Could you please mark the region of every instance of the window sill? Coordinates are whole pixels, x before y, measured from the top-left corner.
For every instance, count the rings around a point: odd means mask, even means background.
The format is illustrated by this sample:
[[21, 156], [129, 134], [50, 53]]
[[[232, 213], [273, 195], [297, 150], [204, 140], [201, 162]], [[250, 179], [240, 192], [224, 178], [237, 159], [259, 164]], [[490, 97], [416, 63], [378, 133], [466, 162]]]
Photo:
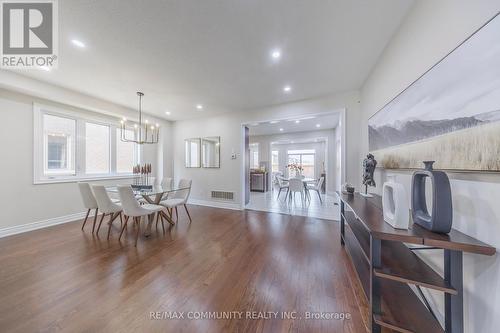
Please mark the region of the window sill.
[[133, 174], [123, 174], [119, 175], [115, 175], [95, 176], [85, 176], [75, 177], [77, 176], [69, 177], [59, 177], [52, 179], [38, 179], [34, 180], [33, 184], [36, 185], [48, 184], [61, 183], [71, 183], [91, 181], [117, 180], [120, 179], [131, 179], [135, 177]]

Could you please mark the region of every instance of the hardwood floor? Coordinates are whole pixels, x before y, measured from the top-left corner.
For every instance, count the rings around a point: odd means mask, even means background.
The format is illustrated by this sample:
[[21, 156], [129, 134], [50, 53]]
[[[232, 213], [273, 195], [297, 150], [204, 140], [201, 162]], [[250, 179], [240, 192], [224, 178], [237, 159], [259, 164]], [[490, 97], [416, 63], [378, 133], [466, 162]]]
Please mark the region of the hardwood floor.
[[[160, 227], [148, 239], [141, 235], [137, 248], [134, 247], [134, 230], [130, 226], [121, 244], [117, 241], [119, 223], [112, 229], [110, 241], [106, 241], [106, 231], [96, 237], [91, 235], [91, 222], [82, 233], [80, 223], [70, 223], [0, 239], [0, 331], [5, 332], [61, 331], [66, 332], [305, 332], [367, 332], [358, 304], [361, 294], [359, 282], [351, 279], [353, 273], [347, 255], [340, 245], [338, 222], [255, 211], [235, 211], [195, 206], [189, 206], [193, 223], [182, 213], [179, 223], [163, 235]], [[233, 319], [150, 319], [150, 312], [174, 312], [195, 315], [204, 312], [233, 312]], [[303, 319], [246, 319], [247, 311], [268, 312], [294, 311]], [[304, 319], [306, 312], [349, 313], [350, 319], [343, 320], [325, 319]], [[243, 312], [242, 319], [238, 319], [238, 311]]]

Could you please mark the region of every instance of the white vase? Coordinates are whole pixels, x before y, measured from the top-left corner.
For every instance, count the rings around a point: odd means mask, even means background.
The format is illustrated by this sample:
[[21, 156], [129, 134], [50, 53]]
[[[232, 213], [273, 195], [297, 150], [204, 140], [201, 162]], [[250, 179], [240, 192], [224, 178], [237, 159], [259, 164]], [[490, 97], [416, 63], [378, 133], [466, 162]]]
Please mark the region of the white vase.
[[394, 177], [390, 176], [388, 181], [383, 184], [382, 199], [384, 221], [397, 229], [408, 229], [409, 223], [409, 203], [406, 191], [403, 185], [394, 181]]

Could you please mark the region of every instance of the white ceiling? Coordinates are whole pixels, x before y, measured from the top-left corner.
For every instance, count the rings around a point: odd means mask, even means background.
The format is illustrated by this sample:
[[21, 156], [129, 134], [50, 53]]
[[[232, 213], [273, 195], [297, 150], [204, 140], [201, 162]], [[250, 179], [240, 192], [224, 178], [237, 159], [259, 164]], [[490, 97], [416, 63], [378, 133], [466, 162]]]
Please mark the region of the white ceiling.
[[[123, 0], [59, 0], [59, 68], [51, 71], [31, 71], [24, 74], [132, 108], [137, 108], [136, 90], [145, 92], [144, 107], [146, 112], [174, 120], [184, 119], [228, 111], [239, 111], [315, 97], [326, 94], [359, 88], [412, 4], [413, 0], [251, 0], [219, 0], [215, 1], [187, 0], [166, 1], [156, 0], [141, 1]], [[271, 50], [277, 47], [281, 49], [282, 57], [280, 63], [274, 63], [270, 57]], [[86, 43], [86, 48], [80, 49], [71, 43], [72, 38]], [[291, 93], [285, 95], [282, 89], [286, 84], [292, 87]], [[204, 109], [198, 112], [194, 106], [203, 103]], [[170, 116], [164, 115], [167, 110], [171, 112]]]
[[[262, 135], [281, 134], [301, 132], [306, 132], [330, 129], [334, 128], [338, 125], [339, 117], [339, 113], [333, 113], [328, 115], [316, 117], [312, 116], [301, 118], [294, 118], [278, 121], [247, 124], [249, 128], [249, 135], [255, 136], [256, 135]], [[316, 127], [319, 123], [320, 127]], [[283, 132], [279, 130], [283, 128]], [[295, 122], [299, 120], [299, 123]]]

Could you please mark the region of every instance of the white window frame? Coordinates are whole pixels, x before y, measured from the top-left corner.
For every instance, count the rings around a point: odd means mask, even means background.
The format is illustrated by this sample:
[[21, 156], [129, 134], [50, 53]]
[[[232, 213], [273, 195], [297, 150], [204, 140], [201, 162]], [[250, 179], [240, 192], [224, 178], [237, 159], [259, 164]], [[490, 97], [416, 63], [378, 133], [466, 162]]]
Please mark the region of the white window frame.
[[[89, 115], [83, 112], [71, 111], [51, 106], [34, 103], [33, 106], [34, 122], [33, 141], [33, 156], [34, 184], [42, 184], [71, 182], [95, 180], [116, 179], [121, 179], [133, 177], [132, 172], [128, 173], [120, 173], [116, 172], [117, 168], [116, 161], [116, 146], [117, 138], [116, 131], [119, 130], [119, 118], [114, 121], [112, 117], [102, 117]], [[75, 151], [75, 175], [62, 174], [52, 175], [46, 175], [44, 172], [44, 140], [43, 115], [50, 115], [75, 120], [76, 124]], [[87, 122], [95, 124], [104, 125], [109, 127], [110, 143], [110, 172], [105, 174], [85, 174], [85, 168], [86, 164], [85, 157], [85, 125]], [[142, 153], [140, 145], [136, 145], [134, 160], [140, 164]]]

